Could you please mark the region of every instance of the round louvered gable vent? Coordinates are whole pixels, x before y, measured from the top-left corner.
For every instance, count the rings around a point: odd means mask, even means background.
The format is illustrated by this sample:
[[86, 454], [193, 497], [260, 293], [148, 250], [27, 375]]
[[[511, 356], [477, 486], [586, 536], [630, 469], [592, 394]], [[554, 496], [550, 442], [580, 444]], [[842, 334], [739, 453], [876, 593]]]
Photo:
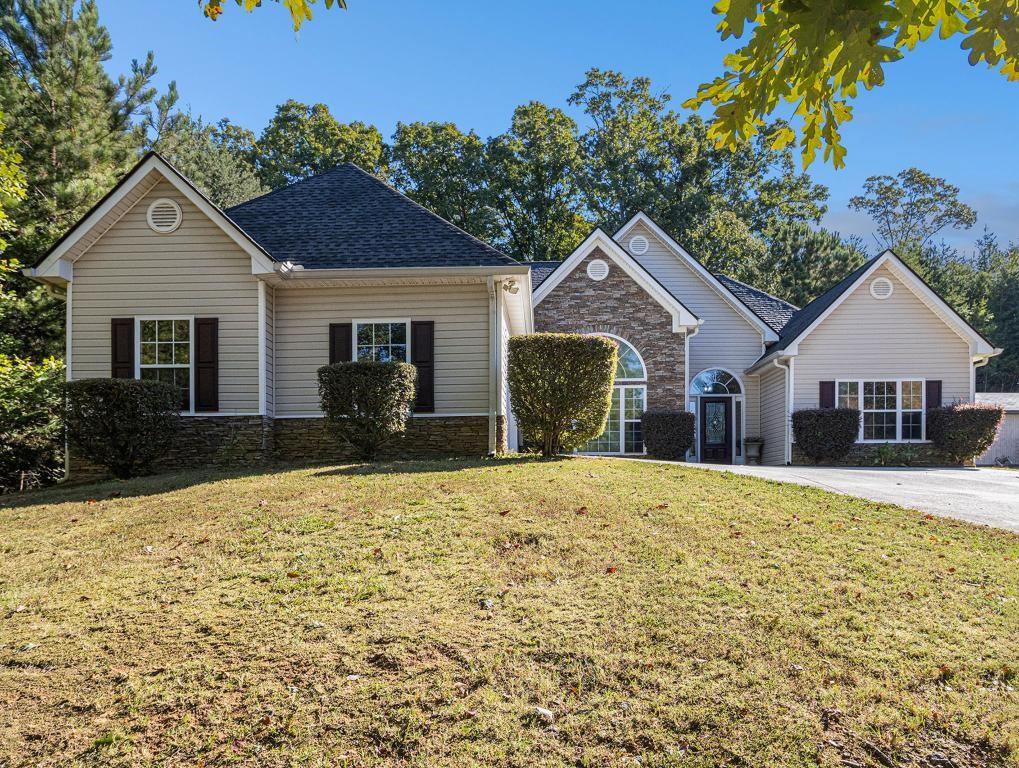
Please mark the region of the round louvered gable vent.
[[873, 297], [877, 299], [882, 300], [889, 298], [894, 293], [894, 287], [892, 283], [888, 278], [880, 277], [872, 281], [870, 288], [870, 292]]
[[153, 202], [149, 207], [147, 213], [147, 222], [152, 230], [161, 233], [170, 233], [174, 231], [180, 226], [182, 218], [182, 212], [178, 203], [170, 199], [162, 198]]
[[649, 244], [647, 238], [641, 235], [636, 235], [630, 239], [629, 245], [630, 247], [630, 252], [635, 255], [642, 255], [646, 253], [649, 247]]
[[588, 263], [587, 270], [587, 274], [592, 280], [599, 281], [603, 280], [608, 276], [609, 268], [606, 262], [600, 259], [594, 259]]

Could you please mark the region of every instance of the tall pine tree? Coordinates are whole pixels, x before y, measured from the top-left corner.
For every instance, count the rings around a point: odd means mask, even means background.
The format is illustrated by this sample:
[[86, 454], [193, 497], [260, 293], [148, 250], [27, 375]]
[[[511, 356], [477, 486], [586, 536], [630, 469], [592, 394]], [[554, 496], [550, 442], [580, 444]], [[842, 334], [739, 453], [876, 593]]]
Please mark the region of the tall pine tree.
[[[98, 8], [93, 0], [0, 0], [0, 109], [7, 117], [0, 141], [20, 154], [27, 183], [25, 198], [10, 207], [12, 230], [5, 258], [10, 264], [34, 265], [57, 238], [74, 225], [135, 161], [145, 133], [137, 118], [151, 103], [156, 93], [150, 84], [156, 71], [151, 51], [143, 62], [133, 62], [131, 73], [113, 81], [102, 66], [110, 58], [112, 46], [107, 30], [99, 23]], [[14, 353], [37, 356], [42, 352], [61, 353], [63, 307], [44, 296], [41, 290], [13, 276], [3, 288], [18, 300], [4, 301], [0, 322], [5, 327], [32, 327], [32, 333], [18, 333], [24, 344], [15, 344]]]

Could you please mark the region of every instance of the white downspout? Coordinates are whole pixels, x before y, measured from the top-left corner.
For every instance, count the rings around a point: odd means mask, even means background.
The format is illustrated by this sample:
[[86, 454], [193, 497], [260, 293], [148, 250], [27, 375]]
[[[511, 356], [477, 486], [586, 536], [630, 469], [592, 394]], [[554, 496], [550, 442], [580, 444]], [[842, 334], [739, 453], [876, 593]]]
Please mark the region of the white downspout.
[[786, 465], [791, 464], [792, 451], [791, 444], [791, 422], [793, 403], [792, 358], [789, 359], [789, 365], [784, 365], [781, 358], [775, 358], [772, 362], [775, 367], [783, 371], [785, 387], [785, 410], [783, 430], [784, 442], [783, 458]]
[[690, 410], [690, 405], [694, 406], [693, 412], [695, 417], [695, 436], [694, 451], [687, 451], [686, 461], [690, 461], [692, 455], [696, 455], [699, 462], [699, 438], [700, 432], [698, 422], [699, 415], [697, 412], [696, 401], [691, 401], [689, 388], [690, 386], [690, 378], [689, 374], [690, 368], [689, 362], [690, 358], [690, 339], [698, 333], [700, 329], [700, 325], [695, 325], [691, 331], [689, 326], [684, 334], [684, 387], [683, 396], [684, 410]]
[[501, 379], [501, 339], [502, 329], [501, 306], [501, 294], [502, 280], [496, 280], [494, 276], [488, 276], [490, 345], [489, 358], [489, 428], [488, 451], [489, 455], [496, 455], [498, 448], [498, 421], [499, 399], [502, 395], [499, 391], [499, 383]]

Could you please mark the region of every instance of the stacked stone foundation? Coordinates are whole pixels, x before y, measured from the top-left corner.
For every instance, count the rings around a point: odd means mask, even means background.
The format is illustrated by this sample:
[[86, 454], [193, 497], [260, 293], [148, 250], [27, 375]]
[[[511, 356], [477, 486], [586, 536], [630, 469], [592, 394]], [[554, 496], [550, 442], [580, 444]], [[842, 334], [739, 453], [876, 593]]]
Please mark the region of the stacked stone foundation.
[[[153, 468], [157, 473], [204, 467], [240, 467], [263, 466], [276, 462], [322, 463], [354, 460], [357, 454], [335, 433], [325, 418], [275, 418], [258, 416], [182, 417], [180, 433], [174, 444]], [[489, 452], [489, 418], [485, 416], [413, 417], [406, 432], [395, 439], [380, 452], [380, 460], [486, 456]], [[71, 450], [68, 480], [75, 482], [86, 482], [110, 476], [105, 469], [86, 460]], [[497, 422], [497, 445], [499, 452], [506, 449], [505, 417], [499, 416]]]

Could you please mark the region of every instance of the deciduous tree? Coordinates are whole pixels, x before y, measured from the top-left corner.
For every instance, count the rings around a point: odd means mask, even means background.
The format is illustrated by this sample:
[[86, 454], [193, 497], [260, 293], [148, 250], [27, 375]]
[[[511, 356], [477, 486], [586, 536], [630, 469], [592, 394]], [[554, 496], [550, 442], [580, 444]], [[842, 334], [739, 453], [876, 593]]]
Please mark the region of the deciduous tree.
[[560, 109], [549, 107], [539, 102], [531, 102], [514, 110], [510, 132], [490, 139], [486, 153], [487, 181], [502, 230], [499, 242], [507, 253], [523, 261], [556, 260], [571, 252], [591, 229], [591, 224], [583, 215], [583, 200], [578, 179], [584, 164], [576, 123]]
[[485, 144], [474, 131], [464, 133], [451, 122], [399, 123], [393, 136], [391, 177], [395, 186], [416, 201], [475, 236], [487, 240], [499, 239], [500, 228], [493, 209], [485, 172]]
[[385, 175], [386, 153], [383, 138], [376, 127], [357, 121], [345, 124], [338, 122], [324, 104], [307, 105], [295, 100], [289, 100], [277, 107], [276, 113], [259, 137], [253, 157], [257, 173], [264, 186], [270, 189], [277, 189], [326, 170], [344, 162], [354, 162], [369, 173]]
[[723, 40], [749, 37], [743, 46], [725, 57], [723, 74], [700, 86], [696, 96], [686, 103], [692, 107], [711, 105], [714, 115], [710, 136], [723, 145], [733, 147], [766, 129], [770, 116], [785, 106], [792, 112], [796, 124], [785, 127], [772, 138], [777, 149], [798, 140], [804, 164], [811, 163], [823, 146], [825, 159], [842, 168], [846, 151], [841, 141], [840, 126], [854, 116], [849, 102], [863, 89], [869, 90], [885, 84], [885, 67], [936, 35], [943, 39], [958, 37], [971, 65], [983, 64], [998, 69], [1008, 80], [1019, 80], [1019, 37], [1016, 22], [1019, 6], [1014, 0], [946, 0], [942, 2], [918, 2], [914, 0], [718, 0], [713, 9], [721, 17], [717, 28]]

